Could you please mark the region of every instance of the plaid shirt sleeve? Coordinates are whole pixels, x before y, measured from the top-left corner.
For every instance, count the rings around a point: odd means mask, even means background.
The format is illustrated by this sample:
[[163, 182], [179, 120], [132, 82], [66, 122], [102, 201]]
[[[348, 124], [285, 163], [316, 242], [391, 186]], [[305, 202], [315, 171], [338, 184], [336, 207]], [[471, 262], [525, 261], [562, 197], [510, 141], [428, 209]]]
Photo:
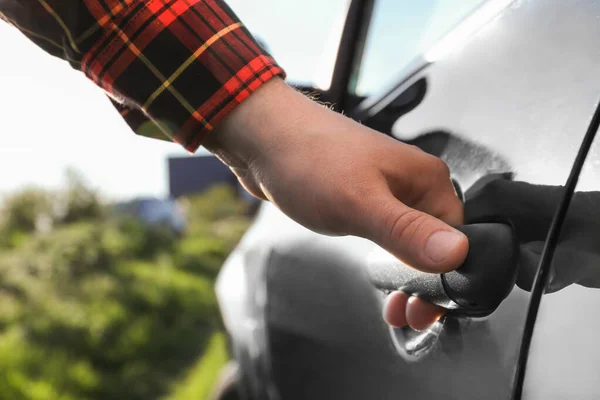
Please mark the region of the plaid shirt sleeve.
[[30, 39], [49, 53], [67, 61], [75, 68], [80, 70], [107, 93], [115, 106], [135, 132], [144, 136], [174, 140], [192, 152], [200, 146], [204, 137], [233, 109], [264, 83], [275, 76], [284, 76], [284, 72], [267, 52], [255, 40], [223, 0], [0, 0], [0, 17], [20, 30]]

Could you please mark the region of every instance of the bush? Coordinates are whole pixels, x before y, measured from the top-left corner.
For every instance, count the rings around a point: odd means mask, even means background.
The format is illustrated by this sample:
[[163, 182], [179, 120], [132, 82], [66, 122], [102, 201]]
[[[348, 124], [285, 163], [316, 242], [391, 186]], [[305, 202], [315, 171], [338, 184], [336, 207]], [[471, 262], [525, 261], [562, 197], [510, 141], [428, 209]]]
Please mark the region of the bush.
[[196, 237], [187, 237], [178, 244], [175, 256], [175, 261], [177, 266], [192, 272], [200, 274], [204, 274], [212, 278], [216, 277], [218, 271], [224, 260], [231, 250], [231, 249], [224, 240], [218, 238]]
[[45, 219], [52, 219], [53, 215], [53, 196], [48, 192], [38, 188], [30, 187], [8, 197], [3, 202], [0, 219], [3, 234], [20, 233], [24, 234], [35, 232], [40, 223]]
[[60, 214], [56, 216], [56, 221], [60, 223], [71, 223], [79, 221], [96, 219], [105, 217], [106, 213], [106, 209], [102, 202], [98, 193], [89, 186], [81, 174], [71, 169], [66, 172], [67, 188], [60, 196], [59, 201]]
[[215, 222], [221, 220], [246, 214], [248, 211], [248, 205], [244, 202], [237, 198], [234, 188], [227, 185], [217, 185], [208, 190], [207, 192], [201, 195], [191, 196], [187, 198], [188, 217], [190, 224], [198, 223]]
[[[94, 399], [156, 399], [177, 391], [176, 397], [205, 393], [216, 369], [227, 360], [223, 349], [215, 344], [215, 337], [219, 337], [220, 321], [213, 289], [214, 278], [223, 262], [249, 223], [243, 206], [229, 190], [218, 189], [208, 194], [192, 198], [190, 213], [196, 227], [181, 240], [159, 227], [149, 227], [129, 218], [106, 218], [97, 196], [69, 197], [67, 212], [63, 215], [47, 205], [63, 195], [34, 190], [19, 193], [4, 204], [8, 216], [1, 228], [11, 234], [11, 248], [0, 253], [0, 399], [65, 400]], [[37, 221], [51, 209], [55, 226], [48, 232], [36, 228]]]
[[[171, 380], [176, 377], [201, 354], [204, 341], [217, 324], [218, 316], [211, 281], [203, 276], [186, 271], [167, 262], [128, 260], [107, 247], [100, 238], [107, 227], [89, 223], [82, 223], [57, 230], [0, 259], [1, 291], [5, 296], [0, 298], [0, 321], [4, 328], [0, 337], [0, 370], [12, 370], [15, 377], [0, 382], [0, 393], [11, 393], [6, 399], [53, 398], [113, 398], [148, 399], [168, 390]], [[39, 382], [41, 388], [33, 395], [28, 387], [31, 382]], [[16, 346], [18, 356], [7, 357], [1, 350], [14, 351]]]
[[222, 333], [215, 333], [208, 342], [204, 353], [195, 366], [191, 368], [189, 374], [184, 378], [182, 382], [176, 385], [172, 394], [164, 400], [171, 400], [208, 399], [212, 393], [213, 385], [217, 379], [221, 367], [228, 361], [226, 339]]
[[147, 260], [151, 260], [161, 254], [173, 252], [177, 243], [177, 239], [174, 234], [169, 228], [162, 226], [150, 226], [146, 225], [132, 217], [126, 216], [112, 220], [102, 239], [105, 246], [113, 253], [118, 255]]
[[67, 224], [76, 222], [103, 219], [106, 215], [106, 208], [97, 193], [89, 187], [82, 176], [73, 170], [68, 170], [67, 175], [67, 186], [65, 190], [55, 193], [51, 193], [45, 190], [34, 187], [26, 188], [4, 199], [0, 213], [0, 246], [12, 248], [17, 247], [24, 243], [30, 234], [49, 231], [56, 224]]

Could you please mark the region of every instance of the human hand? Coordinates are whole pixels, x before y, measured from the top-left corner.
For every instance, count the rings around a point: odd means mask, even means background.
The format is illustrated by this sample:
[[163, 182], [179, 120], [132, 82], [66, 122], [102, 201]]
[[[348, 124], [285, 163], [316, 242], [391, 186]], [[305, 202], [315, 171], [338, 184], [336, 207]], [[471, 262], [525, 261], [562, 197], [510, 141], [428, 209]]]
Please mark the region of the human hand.
[[[453, 227], [463, 223], [463, 207], [454, 190], [447, 165], [438, 158], [365, 127], [314, 102], [292, 89], [279, 79], [272, 79], [232, 112], [206, 141], [205, 146], [229, 165], [247, 190], [259, 198], [268, 199], [294, 220], [314, 231], [330, 235], [357, 235], [371, 240], [407, 264], [426, 272], [441, 273], [453, 270], [464, 261], [468, 248], [467, 238]], [[386, 320], [393, 325], [407, 323], [418, 329], [438, 318], [440, 310], [419, 299], [406, 299], [403, 308], [392, 302], [385, 310]]]
[[[519, 266], [516, 285], [525, 290], [530, 290], [536, 275], [546, 238], [559, 202], [564, 194], [564, 187], [556, 186], [536, 185], [504, 179], [500, 176], [490, 176], [479, 181], [466, 193], [465, 212], [465, 220], [466, 224], [498, 219], [511, 222], [520, 245], [519, 252]], [[550, 279], [545, 293], [555, 292], [576, 283], [590, 288], [600, 288], [600, 240], [597, 235], [600, 230], [600, 210], [597, 206], [600, 201], [600, 192], [575, 192], [569, 211], [565, 219], [560, 237], [551, 265]], [[402, 314], [395, 310], [405, 308], [409, 298], [405, 293], [397, 292], [390, 295], [387, 302], [389, 313], [394, 313], [399, 321], [398, 326], [407, 324], [396, 316]], [[429, 311], [419, 315], [444, 315], [445, 309], [429, 304]], [[421, 329], [427, 328], [430, 321], [425, 321]]]

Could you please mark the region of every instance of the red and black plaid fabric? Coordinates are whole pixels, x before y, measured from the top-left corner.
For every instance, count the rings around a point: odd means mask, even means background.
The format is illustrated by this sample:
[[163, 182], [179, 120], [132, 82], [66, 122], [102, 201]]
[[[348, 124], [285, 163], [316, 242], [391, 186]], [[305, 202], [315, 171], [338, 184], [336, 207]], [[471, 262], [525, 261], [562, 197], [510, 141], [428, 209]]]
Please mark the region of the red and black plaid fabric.
[[106, 91], [121, 114], [137, 134], [156, 138], [167, 137], [181, 144], [190, 151], [196, 151], [204, 137], [234, 108], [265, 82], [275, 76], [284, 76], [284, 72], [273, 59], [254, 39], [223, 0], [0, 0], [0, 16], [19, 29], [38, 45], [53, 55], [66, 60]]

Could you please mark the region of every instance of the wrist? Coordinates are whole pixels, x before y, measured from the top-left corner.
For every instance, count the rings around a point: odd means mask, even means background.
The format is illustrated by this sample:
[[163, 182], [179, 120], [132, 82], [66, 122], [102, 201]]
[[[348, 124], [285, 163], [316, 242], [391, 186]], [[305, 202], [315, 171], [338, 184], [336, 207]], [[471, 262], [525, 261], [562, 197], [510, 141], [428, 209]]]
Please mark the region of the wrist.
[[285, 124], [285, 117], [289, 114], [280, 112], [281, 103], [285, 103], [287, 98], [294, 90], [279, 78], [275, 77], [262, 85], [243, 102], [234, 109], [205, 140], [204, 146], [229, 166], [234, 169], [248, 169], [273, 140], [274, 131], [278, 130], [280, 126]]
[[274, 154], [281, 154], [293, 147], [290, 142], [302, 136], [300, 130], [302, 126], [307, 127], [308, 123], [302, 123], [310, 114], [314, 115], [314, 108], [323, 109], [321, 107], [285, 83], [281, 78], [275, 77], [264, 84], [254, 92], [242, 103], [233, 110], [205, 140], [204, 146], [224, 163], [228, 165], [250, 192], [259, 197], [264, 198], [258, 176], [262, 166], [269, 164], [269, 158]]

